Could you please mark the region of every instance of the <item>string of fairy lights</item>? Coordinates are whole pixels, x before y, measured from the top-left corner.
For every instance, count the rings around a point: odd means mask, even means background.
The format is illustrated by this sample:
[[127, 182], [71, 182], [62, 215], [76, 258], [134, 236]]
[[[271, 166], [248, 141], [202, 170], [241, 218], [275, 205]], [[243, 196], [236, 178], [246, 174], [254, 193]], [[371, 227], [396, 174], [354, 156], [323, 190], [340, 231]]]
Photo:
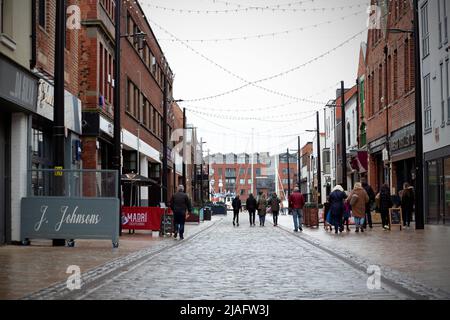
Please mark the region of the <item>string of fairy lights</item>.
[[[353, 13], [330, 20], [305, 26], [280, 31], [276, 32], [256, 34], [252, 35], [247, 35], [236, 37], [219, 38], [199, 39], [182, 39], [182, 41], [187, 42], [209, 43], [228, 42], [246, 40], [272, 38], [279, 36], [283, 36], [311, 29], [318, 28], [325, 25], [330, 25], [337, 22], [343, 21], [351, 17], [360, 15], [367, 12], [365, 9], [361, 11], [353, 12]], [[171, 38], [158, 38], [158, 41], [168, 41], [175, 42], [178, 40]]]
[[348, 9], [353, 9], [358, 8], [367, 7], [367, 2], [366, 1], [355, 4], [343, 6], [323, 7], [306, 7], [302, 8], [290, 7], [286, 8], [282, 7], [268, 6], [254, 6], [240, 7], [232, 9], [213, 9], [207, 10], [174, 8], [148, 3], [151, 8], [178, 14], [234, 14], [243, 12], [258, 11], [265, 12], [263, 11], [282, 12], [315, 12], [336, 11]]
[[154, 21], [151, 20], [154, 25], [177, 41], [179, 43], [187, 48], [194, 53], [223, 71], [232, 76], [245, 83], [245, 84], [231, 90], [210, 96], [198, 98], [185, 99], [186, 102], [195, 102], [213, 99], [234, 93], [247, 87], [252, 86], [263, 90], [267, 92], [293, 100], [314, 104], [326, 104], [326, 102], [320, 101], [316, 101], [304, 98], [296, 97], [260, 86], [258, 83], [264, 82], [281, 77], [305, 67], [329, 55], [333, 52], [344, 46], [352, 41], [362, 34], [367, 31], [367, 27], [352, 36], [333, 48], [311, 59], [306, 62], [279, 73], [258, 80], [252, 81], [247, 80], [214, 61], [189, 45], [184, 41], [180, 39], [163, 27]]

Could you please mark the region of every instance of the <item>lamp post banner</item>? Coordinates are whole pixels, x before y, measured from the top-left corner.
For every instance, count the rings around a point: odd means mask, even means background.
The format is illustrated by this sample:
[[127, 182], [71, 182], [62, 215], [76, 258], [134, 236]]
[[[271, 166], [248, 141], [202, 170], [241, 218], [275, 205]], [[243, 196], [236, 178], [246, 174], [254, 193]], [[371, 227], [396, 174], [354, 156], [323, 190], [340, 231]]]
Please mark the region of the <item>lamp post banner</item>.
[[113, 242], [118, 243], [119, 233], [119, 200], [116, 198], [78, 198], [56, 197], [28, 197], [22, 199], [21, 212], [21, 236], [22, 240], [29, 239], [111, 239]]

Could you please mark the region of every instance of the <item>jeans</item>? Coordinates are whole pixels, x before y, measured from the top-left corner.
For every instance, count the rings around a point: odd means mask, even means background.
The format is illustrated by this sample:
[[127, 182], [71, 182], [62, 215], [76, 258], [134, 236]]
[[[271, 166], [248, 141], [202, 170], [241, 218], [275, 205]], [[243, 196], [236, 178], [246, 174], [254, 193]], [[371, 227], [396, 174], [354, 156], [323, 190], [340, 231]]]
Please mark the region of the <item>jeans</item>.
[[277, 225], [278, 221], [278, 216], [279, 212], [273, 212], [273, 221], [274, 225]]
[[249, 210], [249, 216], [250, 226], [254, 225], [255, 223], [255, 210]]
[[239, 211], [235, 212], [237, 211], [234, 211], [233, 220], [234, 223], [236, 221], [237, 224], [239, 224]]
[[303, 216], [302, 209], [293, 209], [292, 211], [293, 215], [294, 227], [295, 231], [298, 231], [299, 228], [302, 229], [302, 222]]
[[262, 226], [264, 226], [265, 222], [265, 215], [259, 215], [259, 219], [261, 227]]
[[182, 239], [184, 234], [185, 218], [185, 212], [175, 212], [174, 215], [174, 223], [175, 231], [174, 229], [175, 234], [179, 233], [179, 234]]
[[356, 229], [362, 228], [364, 224], [365, 218], [362, 218], [354, 217], [354, 221], [355, 223]]

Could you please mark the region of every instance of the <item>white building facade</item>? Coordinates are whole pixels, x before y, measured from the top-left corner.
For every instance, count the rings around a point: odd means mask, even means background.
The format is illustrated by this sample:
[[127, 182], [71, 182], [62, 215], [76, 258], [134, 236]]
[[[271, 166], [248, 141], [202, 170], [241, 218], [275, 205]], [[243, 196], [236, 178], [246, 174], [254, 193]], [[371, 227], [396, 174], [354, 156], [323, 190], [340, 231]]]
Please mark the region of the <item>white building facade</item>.
[[420, 0], [419, 3], [421, 75], [422, 93], [422, 113], [424, 164], [424, 187], [425, 219], [426, 223], [439, 224], [448, 224], [450, 220], [450, 53], [449, 30], [450, 3], [446, 0]]

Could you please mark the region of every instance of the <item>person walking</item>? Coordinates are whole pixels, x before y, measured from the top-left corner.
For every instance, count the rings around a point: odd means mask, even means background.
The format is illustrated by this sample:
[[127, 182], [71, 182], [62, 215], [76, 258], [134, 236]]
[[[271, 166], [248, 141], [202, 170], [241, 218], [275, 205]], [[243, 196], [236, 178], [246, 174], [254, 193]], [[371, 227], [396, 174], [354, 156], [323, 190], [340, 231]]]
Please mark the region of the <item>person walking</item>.
[[258, 213], [260, 224], [260, 226], [264, 227], [265, 221], [266, 212], [267, 208], [267, 203], [265, 195], [261, 192], [260, 192], [258, 200]]
[[393, 204], [390, 192], [389, 187], [387, 184], [383, 184], [380, 189], [379, 196], [378, 194], [379, 200], [379, 208], [381, 216], [383, 229], [385, 230], [389, 230], [389, 210], [392, 206]]
[[357, 183], [355, 183], [354, 188], [348, 197], [346, 202], [348, 202], [352, 209], [352, 214], [354, 218], [356, 228], [355, 232], [358, 232], [361, 228], [361, 232], [364, 232], [364, 223], [366, 212], [366, 205], [369, 201], [369, 197], [367, 193], [360, 182]]
[[371, 229], [373, 228], [372, 221], [372, 217], [371, 213], [373, 205], [375, 201], [375, 193], [370, 185], [367, 183], [366, 178], [362, 178], [362, 186], [365, 190], [369, 197], [369, 201], [366, 205], [365, 213], [366, 217], [364, 221], [364, 225], [363, 226], [365, 230], [367, 226], [367, 223]]
[[173, 195], [170, 202], [170, 206], [173, 212], [175, 229], [174, 236], [176, 240], [178, 232], [182, 241], [184, 238], [184, 229], [186, 218], [186, 210], [190, 214], [192, 213], [192, 209], [191, 202], [189, 198], [186, 193], [184, 193], [184, 185], [179, 185], [177, 189], [177, 193]]
[[250, 227], [251, 226], [255, 226], [255, 215], [257, 207], [257, 202], [253, 195], [254, 194], [250, 194], [248, 199], [246, 201], [246, 208], [249, 214]]
[[298, 187], [294, 187], [294, 191], [289, 197], [289, 208], [292, 212], [294, 224], [294, 232], [303, 231], [302, 227], [303, 217], [303, 208], [305, 204], [305, 200]]
[[273, 194], [270, 200], [269, 201], [269, 205], [271, 208], [273, 219], [274, 226], [277, 226], [278, 224], [278, 217], [280, 209], [280, 205], [281, 201], [278, 197], [276, 193], [273, 193]]
[[415, 200], [414, 190], [412, 186], [409, 185], [409, 183], [405, 182], [403, 186], [403, 189], [400, 194], [401, 200], [402, 215], [403, 221], [403, 226], [411, 227], [410, 226], [410, 224], [412, 216]]
[[342, 222], [344, 211], [344, 201], [347, 197], [345, 192], [341, 185], [337, 185], [332, 191], [329, 197], [330, 205], [330, 224], [335, 227], [335, 233], [341, 232], [343, 231]]
[[236, 223], [239, 228], [239, 212], [242, 212], [242, 204], [239, 195], [238, 195], [233, 199], [232, 203], [233, 211], [233, 226], [236, 226]]

